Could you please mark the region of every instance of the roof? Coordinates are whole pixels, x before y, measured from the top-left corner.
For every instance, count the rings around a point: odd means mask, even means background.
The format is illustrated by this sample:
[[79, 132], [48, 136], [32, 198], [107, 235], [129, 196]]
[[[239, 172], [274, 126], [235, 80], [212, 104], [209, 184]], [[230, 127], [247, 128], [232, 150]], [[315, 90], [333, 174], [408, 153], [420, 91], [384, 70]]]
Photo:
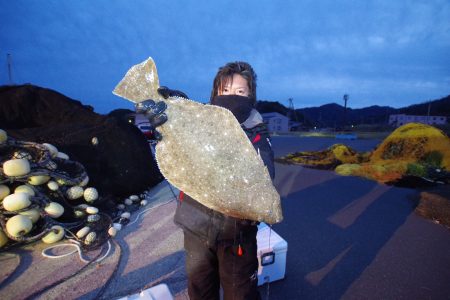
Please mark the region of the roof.
[[277, 112], [272, 112], [268, 113], [263, 113], [260, 115], [264, 118], [272, 118], [276, 117], [281, 118], [289, 119], [289, 118]]

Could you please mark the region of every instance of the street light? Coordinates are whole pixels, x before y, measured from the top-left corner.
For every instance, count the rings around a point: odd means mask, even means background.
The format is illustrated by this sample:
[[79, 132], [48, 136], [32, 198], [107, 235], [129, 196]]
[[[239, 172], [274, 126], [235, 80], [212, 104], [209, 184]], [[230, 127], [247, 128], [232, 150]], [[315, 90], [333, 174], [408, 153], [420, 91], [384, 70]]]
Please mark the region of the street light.
[[343, 98], [344, 100], [344, 116], [343, 129], [345, 128], [346, 124], [346, 114], [347, 102], [349, 98], [349, 95], [348, 94], [344, 94]]

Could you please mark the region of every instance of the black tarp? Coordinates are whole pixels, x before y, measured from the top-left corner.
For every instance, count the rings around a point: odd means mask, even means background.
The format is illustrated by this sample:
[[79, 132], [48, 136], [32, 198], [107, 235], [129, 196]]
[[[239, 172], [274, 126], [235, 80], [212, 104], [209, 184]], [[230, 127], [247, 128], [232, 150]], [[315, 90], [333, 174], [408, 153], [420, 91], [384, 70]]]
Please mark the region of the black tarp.
[[[94, 112], [92, 108], [52, 90], [31, 85], [22, 85], [18, 86], [0, 86], [0, 129], [7, 131], [8, 135], [18, 140], [53, 144], [60, 151], [69, 155], [70, 159], [80, 162], [85, 168], [90, 178], [89, 185], [97, 188], [101, 196], [121, 200], [131, 194], [137, 194], [155, 185], [163, 179], [152, 156], [147, 140], [137, 127], [127, 122], [124, 112], [101, 115]], [[91, 141], [95, 136], [99, 143], [95, 146]]]

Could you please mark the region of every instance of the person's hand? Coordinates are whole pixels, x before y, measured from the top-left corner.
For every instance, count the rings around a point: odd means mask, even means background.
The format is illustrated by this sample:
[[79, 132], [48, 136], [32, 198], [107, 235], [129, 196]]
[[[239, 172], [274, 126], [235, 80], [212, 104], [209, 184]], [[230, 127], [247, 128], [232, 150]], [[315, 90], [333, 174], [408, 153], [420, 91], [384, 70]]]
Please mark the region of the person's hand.
[[[162, 135], [156, 130], [156, 127], [160, 126], [167, 121], [167, 115], [163, 112], [167, 109], [167, 104], [163, 101], [158, 102], [156, 103], [153, 99], [149, 99], [138, 103], [135, 106], [136, 113], [140, 113], [144, 115], [149, 121], [150, 125], [154, 128], [154, 136], [155, 140], [159, 141], [162, 139]], [[158, 89], [158, 93], [165, 99], [172, 97], [176, 97], [189, 98], [186, 94], [178, 90], [172, 90], [167, 87], [163, 86]]]
[[135, 109], [136, 113], [143, 114], [149, 121], [150, 125], [154, 128], [154, 132], [153, 137], [154, 135], [155, 140], [159, 141], [162, 139], [162, 135], [156, 130], [157, 127], [163, 125], [167, 120], [167, 115], [163, 112], [167, 109], [167, 105], [164, 101], [156, 102], [152, 99], [148, 99], [138, 103], [135, 105]]

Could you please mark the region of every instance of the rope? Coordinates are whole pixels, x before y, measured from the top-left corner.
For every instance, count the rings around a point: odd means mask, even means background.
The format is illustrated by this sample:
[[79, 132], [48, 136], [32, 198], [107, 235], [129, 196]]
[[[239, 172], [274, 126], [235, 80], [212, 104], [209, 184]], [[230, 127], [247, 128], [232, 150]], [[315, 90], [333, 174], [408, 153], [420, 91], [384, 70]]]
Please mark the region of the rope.
[[113, 241], [119, 252], [119, 258], [117, 263], [113, 271], [113, 272], [109, 278], [105, 283], [97, 294], [95, 298], [96, 299], [100, 299], [102, 296], [104, 292], [109, 285], [112, 280], [115, 276], [118, 270], [121, 263], [122, 257], [122, 248], [121, 248], [119, 243], [116, 242], [118, 241], [113, 240]]
[[266, 299], [269, 300], [270, 296], [270, 285], [269, 280], [266, 285]]
[[[78, 251], [80, 258], [82, 261], [86, 262], [81, 256], [81, 250], [79, 246], [79, 245], [68, 243], [62, 243], [64, 244], [60, 244], [52, 246], [51, 246], [41, 251], [42, 256], [53, 259], [65, 257], [74, 253]], [[46, 252], [52, 249], [59, 248], [59, 247], [63, 247], [66, 246], [71, 246], [77, 248], [71, 252], [69, 252], [65, 254], [59, 255], [55, 255], [47, 254]]]
[[172, 202], [177, 199], [171, 199], [165, 202], [152, 207], [146, 209], [141, 212], [137, 215], [136, 219], [131, 222], [128, 223], [127, 226], [131, 225], [137, 222], [142, 214], [143, 214], [149, 211], [157, 208], [164, 205], [168, 204]]
[[[235, 286], [236, 286], [235, 282], [235, 278], [234, 274], [236, 274], [235, 269], [235, 263], [236, 255], [233, 255], [233, 275], [232, 273], [233, 280], [232, 284], [233, 288], [233, 300], [234, 300], [235, 296]], [[236, 235], [237, 221], [235, 218], [234, 224], [234, 228], [233, 237], [234, 235], [233, 247], [237, 246], [236, 245]]]
[[[270, 296], [270, 278], [268, 282], [267, 280], [266, 291], [266, 299], [269, 300]], [[270, 243], [272, 228], [272, 224], [270, 224], [269, 227], [269, 238], [268, 245], [270, 251]]]
[[29, 299], [38, 298], [41, 294], [62, 283], [81, 273], [83, 271], [94, 262], [94, 260], [98, 258], [100, 256], [101, 252], [99, 252], [99, 253], [94, 259], [90, 261], [77, 271], [72, 274], [53, 283], [48, 285], [45, 287], [33, 293], [27, 297]]
[[[62, 258], [73, 254], [74, 253], [78, 252], [79, 257], [82, 262], [89, 263], [93, 261], [86, 260], [83, 256], [81, 247], [79, 241], [69, 240], [72, 243], [64, 243], [48, 247], [41, 252], [42, 256], [52, 259]], [[72, 251], [64, 254], [58, 255], [47, 254], [47, 251], [60, 247], [73, 247], [76, 249]], [[108, 256], [111, 249], [111, 244], [109, 240], [108, 239], [107, 245], [108, 243], [108, 248], [105, 254], [101, 257], [94, 261], [96, 263], [100, 262]]]
[[164, 205], [168, 204], [177, 199], [177, 197], [174, 191], [173, 190], [172, 186], [166, 181], [172, 193], [174, 198], [169, 200], [165, 202], [148, 208], [139, 213], [134, 221], [130, 222], [127, 224], [128, 226], [133, 224], [137, 222], [142, 214], [143, 214], [149, 211], [157, 208]]
[[[80, 259], [87, 264], [78, 271], [72, 274], [67, 277], [56, 282], [36, 292], [29, 296], [30, 297], [38, 296], [44, 292], [75, 276], [77, 275], [89, 265], [92, 263], [98, 263], [108, 256], [111, 250], [111, 243], [108, 239], [108, 248], [106, 252], [102, 257], [98, 258], [101, 252], [91, 261], [87, 260], [82, 257], [82, 251], [79, 242], [73, 240], [69, 240], [73, 243], [67, 243], [61, 244], [46, 248], [42, 251], [42, 255], [51, 259], [60, 258], [70, 255], [76, 252], [78, 252]], [[114, 239], [113, 241], [119, 250], [119, 259], [112, 274], [106, 283], [104, 284], [95, 298], [99, 299], [106, 289], [109, 284], [116, 273], [120, 264], [122, 257], [122, 251], [120, 246]], [[50, 255], [45, 253], [45, 251], [59, 247], [63, 246], [71, 246], [76, 248], [76, 249], [68, 253], [60, 255]]]
[[[38, 296], [44, 292], [77, 275], [89, 265], [94, 262], [97, 263], [101, 261], [109, 255], [111, 248], [111, 243], [108, 239], [108, 248], [106, 252], [102, 257], [98, 258], [101, 252], [92, 260], [90, 261], [83, 258], [81, 249], [80, 244], [76, 239], [70, 239], [71, 243], [66, 243], [53, 246], [47, 248], [42, 251], [42, 256], [53, 259], [65, 257], [74, 253], [78, 252], [80, 260], [87, 263], [85, 266], [78, 271], [61, 280], [58, 281], [30, 295], [30, 298]], [[106, 283], [102, 287], [99, 292], [96, 296], [97, 299], [100, 299], [111, 282], [117, 272], [121, 262], [122, 258], [122, 251], [120, 245], [113, 239], [114, 244], [118, 247], [119, 251], [119, 259], [112, 274]], [[75, 250], [69, 252], [61, 255], [55, 255], [47, 254], [47, 251], [60, 247], [66, 246], [75, 247]], [[170, 199], [169, 201], [147, 209], [139, 213], [134, 221], [128, 224], [134, 224], [143, 213], [169, 203], [175, 199]], [[73, 235], [69, 230], [68, 232]]]
[[[120, 245], [114, 240], [113, 240], [115, 244], [120, 250], [119, 260], [113, 272], [113, 273], [108, 280], [103, 286], [99, 292], [96, 296], [96, 299], [101, 299], [104, 293], [104, 292], [111, 282], [115, 275], [116, 274], [121, 262], [122, 258], [122, 251]], [[168, 183], [171, 190], [174, 196], [174, 198], [170, 200], [155, 206], [149, 208], [144, 210], [137, 215], [135, 220], [127, 224], [127, 226], [128, 226], [137, 222], [142, 214], [162, 206], [168, 204], [173, 201], [176, 200], [176, 195], [173, 190], [170, 184]]]

